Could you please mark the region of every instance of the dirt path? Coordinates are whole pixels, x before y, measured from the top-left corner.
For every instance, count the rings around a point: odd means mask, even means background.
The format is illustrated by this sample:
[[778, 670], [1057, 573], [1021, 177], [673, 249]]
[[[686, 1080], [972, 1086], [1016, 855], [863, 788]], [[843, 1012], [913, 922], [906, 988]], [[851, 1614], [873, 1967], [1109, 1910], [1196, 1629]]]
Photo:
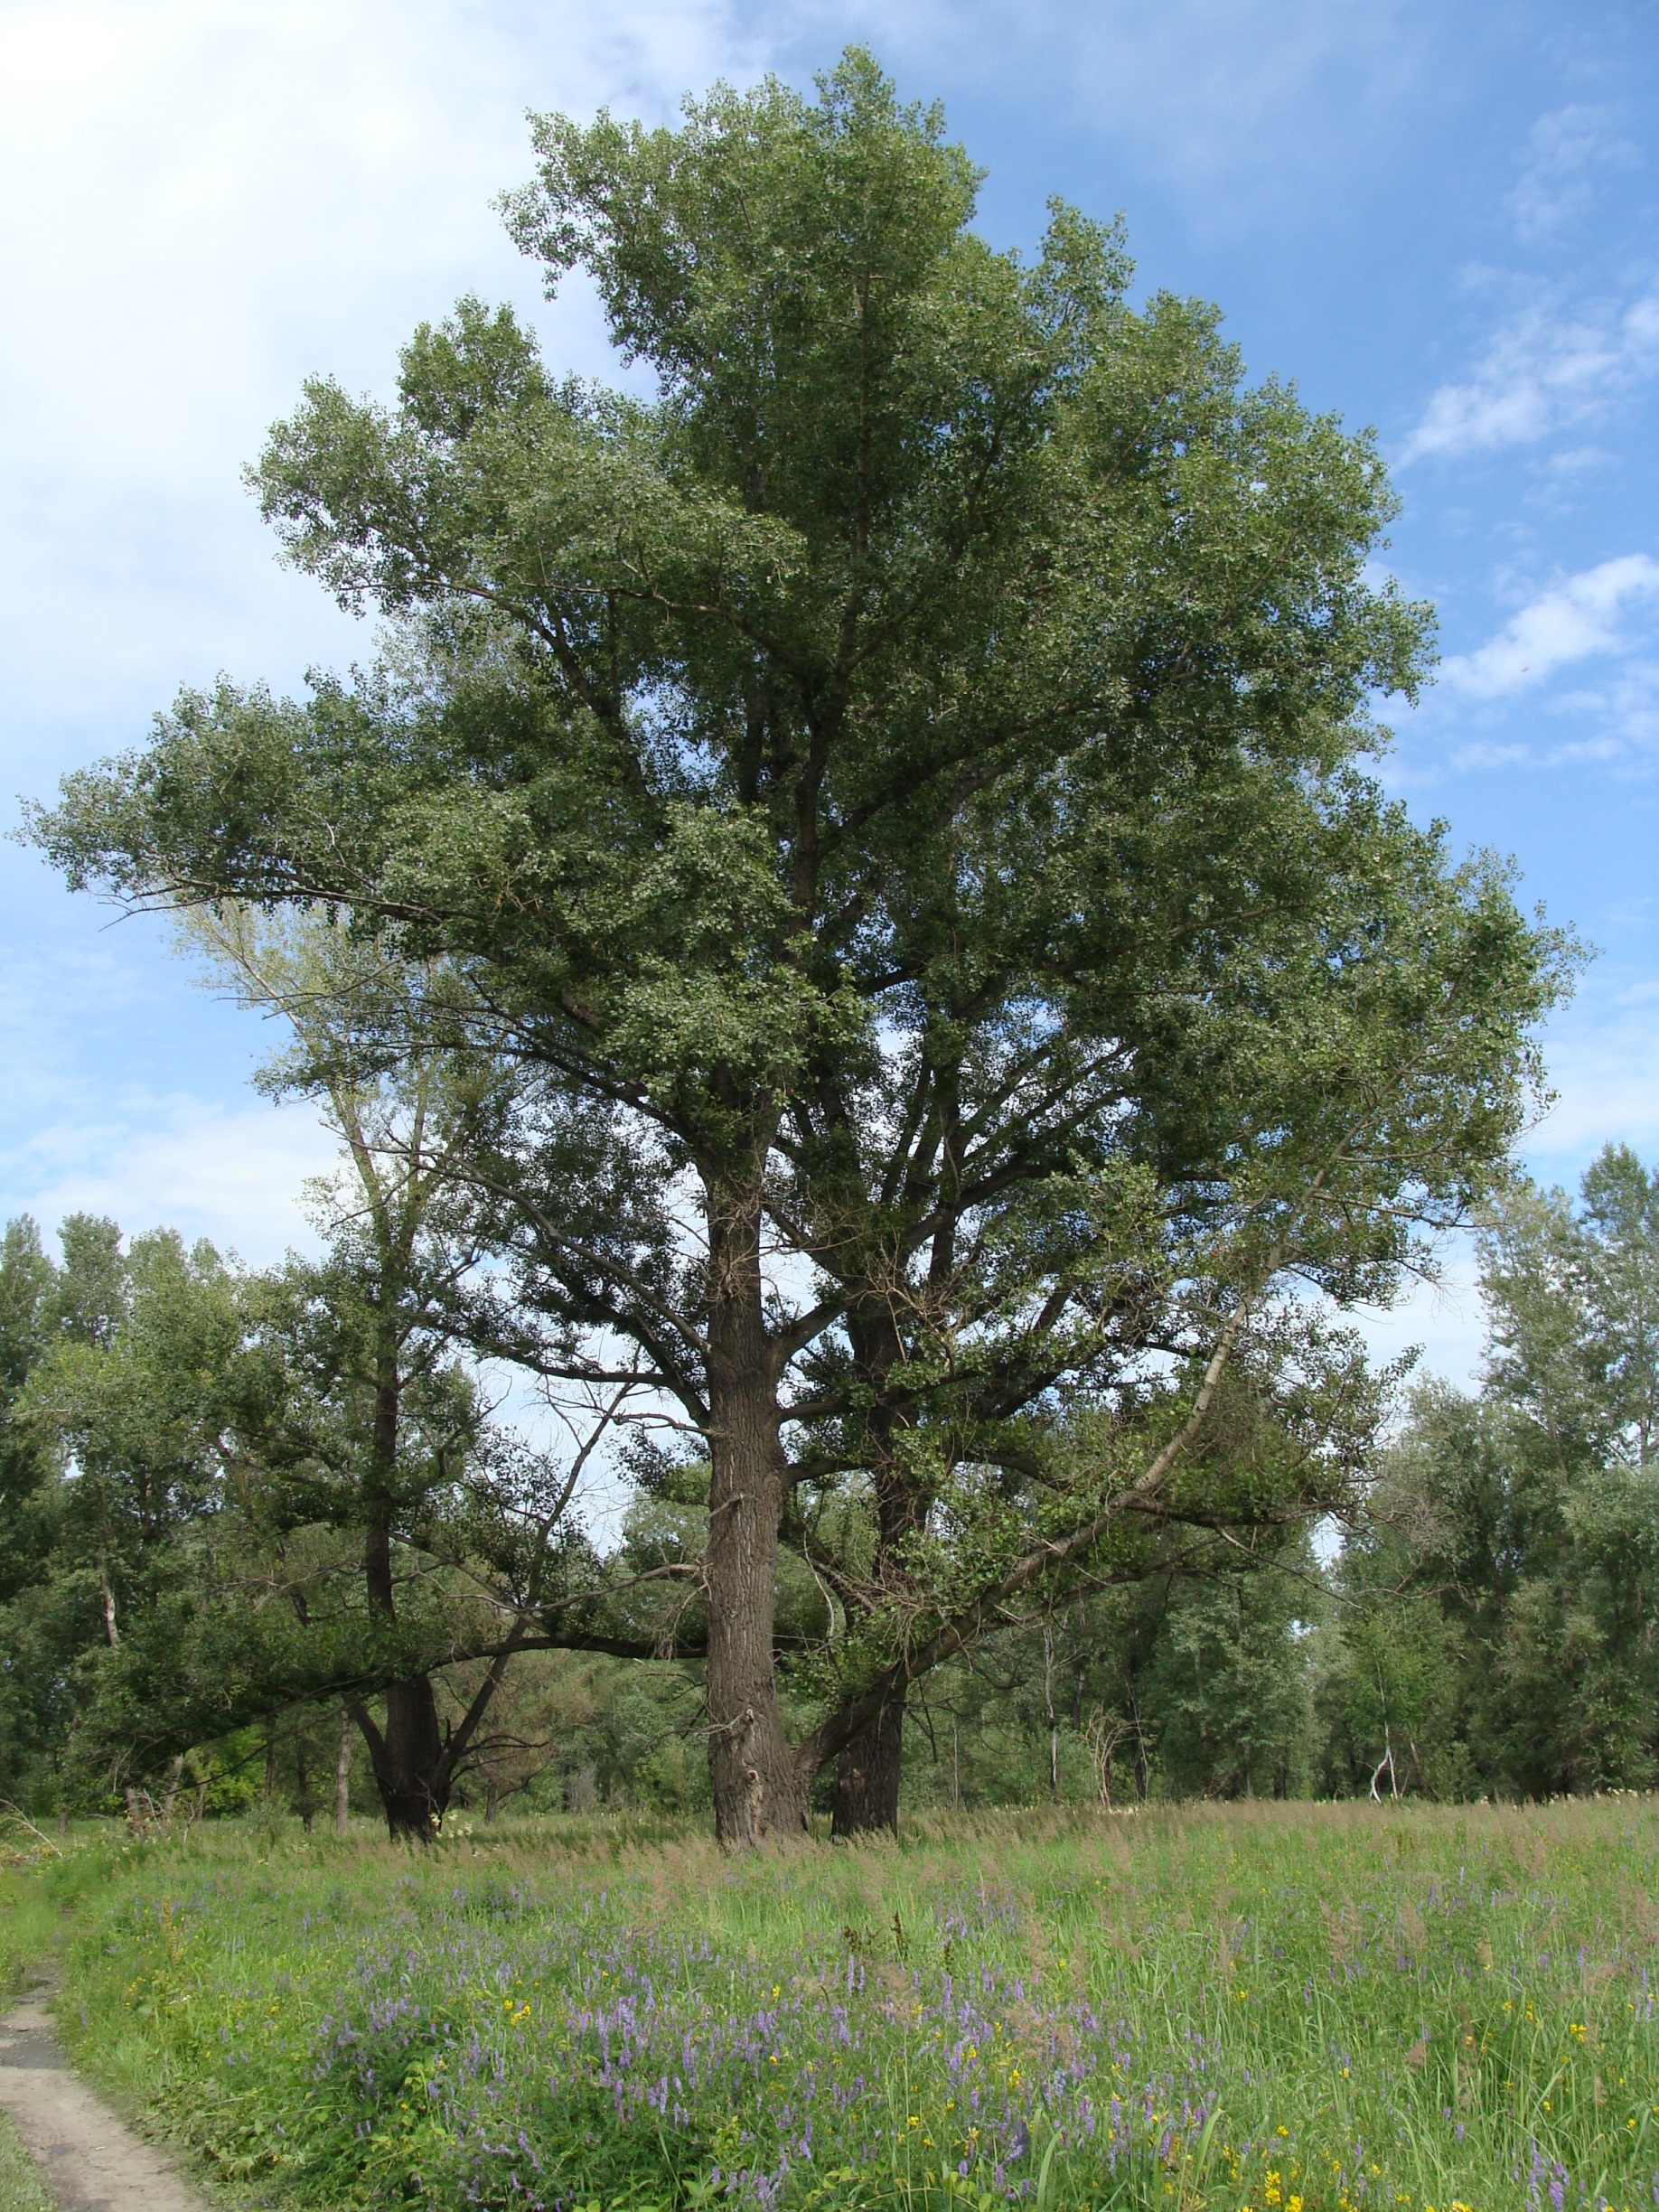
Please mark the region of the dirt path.
[[203, 2204], [164, 2156], [135, 2134], [70, 2069], [52, 2030], [42, 1995], [21, 2001], [0, 2019], [0, 2104], [9, 2113], [41, 2171], [44, 2185], [61, 2212], [206, 2212]]

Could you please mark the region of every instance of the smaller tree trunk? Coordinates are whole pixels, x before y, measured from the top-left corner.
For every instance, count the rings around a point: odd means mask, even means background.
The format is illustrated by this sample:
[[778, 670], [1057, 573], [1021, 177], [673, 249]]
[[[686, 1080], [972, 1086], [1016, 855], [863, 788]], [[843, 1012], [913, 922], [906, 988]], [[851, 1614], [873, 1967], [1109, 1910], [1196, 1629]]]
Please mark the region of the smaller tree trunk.
[[443, 1748], [433, 1684], [424, 1674], [411, 1681], [390, 1685], [386, 1692], [387, 1716], [381, 1760], [378, 1763], [376, 1776], [391, 1835], [428, 1840], [446, 1806], [447, 1793], [434, 1786]]
[[1145, 1805], [1149, 1793], [1149, 1770], [1146, 1734], [1142, 1726], [1136, 1682], [1132, 1672], [1128, 1685], [1127, 1709], [1132, 1734], [1134, 1786], [1137, 1804]]
[[336, 1835], [342, 1838], [348, 1833], [350, 1814], [350, 1786], [352, 1719], [349, 1707], [342, 1706], [335, 1769], [334, 1823]]
[[379, 1726], [361, 1699], [350, 1700], [350, 1711], [366, 1744], [389, 1832], [393, 1840], [429, 1841], [447, 1803], [448, 1788], [435, 1692], [429, 1677], [422, 1675], [387, 1688], [385, 1729]]
[[902, 1696], [891, 1701], [873, 1721], [844, 1748], [838, 1763], [832, 1819], [832, 1838], [844, 1841], [861, 1834], [882, 1831], [897, 1832], [904, 1708]]
[[298, 1811], [304, 1832], [311, 1833], [315, 1807], [310, 1790], [310, 1773], [304, 1734], [295, 1740], [296, 1799]]
[[1045, 1704], [1049, 1730], [1049, 1776], [1051, 1798], [1057, 1799], [1059, 1775], [1057, 1719], [1054, 1699], [1054, 1654], [1052, 1625], [1045, 1620], [1043, 1633]]
[[[838, 1765], [832, 1833], [837, 1840], [880, 1831], [897, 1834], [906, 1694], [901, 1687], [877, 1719], [842, 1749]], [[928, 1502], [904, 1481], [892, 1456], [890, 1435], [883, 1431], [876, 1475], [877, 1536], [874, 1579], [878, 1587], [886, 1579], [905, 1542], [924, 1525]], [[871, 1364], [877, 1373], [896, 1356], [896, 1345], [889, 1342]]]

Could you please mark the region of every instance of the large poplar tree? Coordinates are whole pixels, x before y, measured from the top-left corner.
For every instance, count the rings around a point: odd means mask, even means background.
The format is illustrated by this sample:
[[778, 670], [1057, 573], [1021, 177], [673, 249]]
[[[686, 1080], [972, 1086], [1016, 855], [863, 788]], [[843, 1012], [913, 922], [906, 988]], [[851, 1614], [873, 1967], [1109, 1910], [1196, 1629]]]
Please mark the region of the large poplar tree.
[[[1560, 985], [1561, 946], [1518, 915], [1500, 869], [1457, 867], [1364, 773], [1375, 695], [1413, 690], [1427, 666], [1429, 616], [1369, 578], [1391, 497], [1376, 451], [1274, 382], [1250, 388], [1210, 309], [1160, 294], [1134, 308], [1120, 235], [1056, 204], [1037, 258], [994, 250], [972, 227], [978, 174], [934, 112], [904, 108], [868, 57], [851, 52], [809, 100], [774, 81], [688, 105], [680, 128], [540, 119], [537, 180], [507, 203], [512, 232], [554, 284], [586, 270], [623, 358], [654, 375], [655, 393], [558, 380], [517, 318], [471, 300], [409, 342], [390, 408], [317, 380], [270, 440], [256, 483], [292, 560], [397, 627], [383, 665], [292, 704], [234, 687], [183, 698], [144, 750], [73, 778], [36, 833], [72, 878], [134, 904], [319, 902], [407, 956], [408, 991], [382, 1010], [386, 1051], [476, 1050], [516, 1074], [473, 1160], [547, 1373], [644, 1380], [707, 1455], [706, 1682], [717, 1821], [731, 1841], [801, 1828], [812, 1773], [841, 1757], [845, 1825], [892, 1817], [905, 1684], [1154, 1519], [1281, 1519], [1331, 1492], [1353, 1376], [1288, 1317], [1287, 1285], [1384, 1297], [1417, 1230], [1459, 1214], [1504, 1156], [1535, 1078], [1529, 1029]], [[792, 1741], [778, 1699], [774, 1610], [781, 1533], [809, 1551], [827, 1500], [865, 1515], [864, 1551], [823, 1560], [834, 1631], [805, 1679], [821, 1718]]]

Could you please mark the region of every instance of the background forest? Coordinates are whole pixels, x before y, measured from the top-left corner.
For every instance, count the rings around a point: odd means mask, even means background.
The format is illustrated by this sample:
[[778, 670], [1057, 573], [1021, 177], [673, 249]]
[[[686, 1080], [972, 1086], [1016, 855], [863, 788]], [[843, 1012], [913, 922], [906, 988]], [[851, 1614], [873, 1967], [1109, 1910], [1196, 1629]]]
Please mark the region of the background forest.
[[[1577, 1201], [1521, 1181], [1485, 1217], [1479, 1242], [1490, 1349], [1477, 1395], [1437, 1382], [1406, 1388], [1347, 1521], [1182, 1540], [1124, 1586], [1099, 1586], [938, 1667], [912, 1699], [902, 1777], [905, 1807], [1388, 1794], [1453, 1800], [1652, 1787], [1659, 1767], [1659, 1514], [1653, 1469], [1659, 1398], [1659, 1179], [1630, 1150], [1608, 1147], [1586, 1176]], [[334, 1430], [342, 1469], [350, 1462], [352, 1382], [351, 1254], [257, 1274], [163, 1231], [125, 1240], [111, 1221], [66, 1220], [55, 1261], [29, 1219], [9, 1224], [0, 1261], [0, 1352], [7, 1399], [0, 1486], [0, 1791], [35, 1816], [130, 1807], [137, 1816], [237, 1814], [316, 1820], [378, 1811], [371, 1753], [375, 1715], [355, 1697], [292, 1696], [299, 1567], [282, 1534], [282, 1423]], [[569, 1649], [516, 1653], [480, 1714], [484, 1660], [434, 1670], [436, 1724], [447, 1748], [475, 1716], [453, 1763], [453, 1807], [471, 1819], [514, 1808], [700, 1810], [709, 1799], [698, 1664]], [[429, 1345], [407, 1396], [441, 1477], [446, 1448], [472, 1465], [443, 1498], [421, 1496], [399, 1577], [459, 1617], [503, 1555], [478, 1518], [505, 1439], [492, 1433], [475, 1364]], [[697, 1542], [698, 1468], [639, 1466], [633, 1498], [605, 1542], [565, 1530], [560, 1568], [623, 1589]], [[231, 1563], [260, 1630], [245, 1640], [241, 1677], [267, 1664], [275, 1693], [227, 1673], [224, 1651], [183, 1623], [181, 1593]], [[145, 1754], [159, 1697], [192, 1711], [269, 1707], [165, 1761]], [[784, 1555], [783, 1610], [811, 1610], [812, 1579], [802, 1557]], [[357, 1538], [338, 1509], [342, 1554]]]

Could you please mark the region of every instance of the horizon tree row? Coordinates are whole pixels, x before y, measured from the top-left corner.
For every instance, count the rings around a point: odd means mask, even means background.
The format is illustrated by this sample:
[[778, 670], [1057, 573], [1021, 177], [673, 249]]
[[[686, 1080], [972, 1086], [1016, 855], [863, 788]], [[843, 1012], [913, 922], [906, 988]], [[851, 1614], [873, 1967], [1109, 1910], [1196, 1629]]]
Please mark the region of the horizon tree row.
[[[694, 1757], [705, 1696], [699, 1659], [618, 1657], [642, 1598], [707, 1542], [708, 1467], [649, 1466], [604, 1557], [567, 1523], [559, 1537], [596, 1629], [582, 1652], [527, 1634], [512, 1654], [467, 1658], [501, 1550], [477, 1541], [479, 1505], [497, 1528], [519, 1454], [492, 1447], [452, 1354], [438, 1394], [461, 1482], [402, 1479], [424, 1518], [388, 1523], [350, 1487], [349, 1392], [357, 1392], [357, 1461], [372, 1467], [373, 1367], [361, 1356], [361, 1308], [323, 1319], [316, 1262], [241, 1271], [162, 1231], [123, 1242], [113, 1223], [70, 1216], [54, 1263], [25, 1219], [0, 1244], [0, 1353], [6, 1380], [0, 1507], [0, 1793], [36, 1812], [115, 1809], [129, 1787], [139, 1808], [220, 1813], [286, 1805], [305, 1821], [351, 1803], [353, 1766], [399, 1832], [415, 1788], [431, 1818], [460, 1804], [694, 1809], [709, 1802]], [[1609, 1145], [1585, 1175], [1579, 1205], [1519, 1180], [1482, 1217], [1483, 1287], [1491, 1330], [1486, 1376], [1473, 1396], [1434, 1381], [1412, 1392], [1402, 1427], [1376, 1453], [1336, 1555], [1322, 1561], [1306, 1526], [1168, 1535], [1131, 1579], [1078, 1588], [1036, 1619], [1004, 1626], [917, 1682], [901, 1785], [904, 1807], [1306, 1795], [1533, 1798], [1659, 1780], [1659, 1540], [1652, 1471], [1659, 1386], [1659, 1172]], [[808, 1557], [783, 1549], [779, 1615], [800, 1650], [829, 1629]], [[389, 1774], [383, 1746], [417, 1700], [430, 1748], [412, 1774]], [[365, 1554], [384, 1553], [401, 1601], [393, 1666]], [[429, 1385], [408, 1394], [405, 1453], [434, 1433]], [[279, 1429], [260, 1423], [275, 1383], [287, 1408]], [[526, 1618], [498, 1579], [498, 1617]], [[320, 1395], [327, 1406], [328, 1460], [316, 1451]], [[296, 1312], [310, 1366], [293, 1359]], [[276, 1608], [256, 1636], [235, 1625]], [[834, 1808], [829, 1775], [813, 1803]]]

